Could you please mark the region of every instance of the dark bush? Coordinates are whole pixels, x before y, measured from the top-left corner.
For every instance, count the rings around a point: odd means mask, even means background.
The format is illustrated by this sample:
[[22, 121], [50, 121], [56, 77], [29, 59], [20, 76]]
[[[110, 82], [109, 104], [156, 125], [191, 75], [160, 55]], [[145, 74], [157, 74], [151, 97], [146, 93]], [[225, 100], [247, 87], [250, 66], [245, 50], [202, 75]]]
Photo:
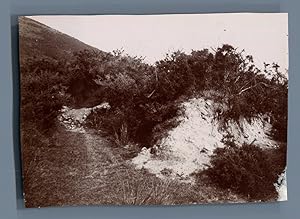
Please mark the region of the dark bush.
[[[120, 107], [116, 107], [104, 112], [102, 111], [98, 111], [91, 113], [88, 117], [86, 125], [90, 127], [100, 129], [105, 132], [109, 135], [113, 137], [116, 143], [121, 146], [124, 146], [129, 143], [137, 143], [144, 147], [149, 147], [153, 143], [154, 129], [157, 126], [177, 116], [179, 112], [178, 105], [172, 102], [170, 103], [165, 103], [164, 105], [157, 103], [152, 103], [144, 104], [137, 102], [132, 102], [127, 104]], [[162, 126], [168, 129], [174, 126], [170, 124], [167, 126]]]
[[227, 146], [223, 148], [217, 148], [211, 158], [211, 162], [210, 166], [205, 172], [213, 183], [224, 189], [229, 189], [248, 198], [253, 201], [256, 200], [260, 200], [265, 201], [273, 199], [277, 196], [276, 189], [274, 185], [277, 181], [279, 173], [280, 175], [285, 167], [285, 155], [284, 146], [282, 146], [278, 149], [270, 149], [264, 150], [257, 146], [244, 144], [243, 146]]
[[63, 96], [63, 93], [65, 93], [66, 84], [64, 82], [65, 75], [60, 71], [62, 66], [58, 66], [58, 62], [50, 59], [37, 59], [29, 61], [27, 68], [22, 69], [21, 82], [21, 123], [28, 123], [35, 124], [39, 129], [44, 130], [53, 128], [60, 109], [61, 109], [63, 104], [68, 104], [68, 100], [67, 96]]
[[[103, 128], [114, 137], [121, 135], [120, 133], [126, 129], [127, 140], [138, 143], [145, 144], [153, 143], [153, 130], [158, 137], [157, 129], [164, 132], [169, 129], [168, 120], [173, 120], [178, 114], [178, 100], [184, 97], [189, 97], [196, 95], [205, 90], [211, 90], [218, 94], [214, 100], [224, 106], [221, 113], [215, 118], [221, 119], [225, 129], [229, 121], [239, 122], [243, 117], [249, 121], [253, 118], [263, 114], [271, 114], [273, 127], [273, 137], [277, 140], [286, 141], [286, 130], [287, 80], [277, 71], [273, 69], [264, 70], [270, 74], [268, 79], [266, 72], [263, 73], [255, 67], [252, 56], [246, 55], [229, 45], [224, 45], [212, 53], [206, 49], [188, 54], [178, 51], [171, 54], [167, 54], [165, 58], [159, 61], [153, 66], [145, 64], [142, 59], [125, 55], [119, 51], [106, 55], [88, 51], [76, 54], [73, 61], [70, 65], [72, 70], [69, 88], [74, 87], [77, 93], [72, 95], [76, 98], [83, 96], [84, 104], [91, 103], [100, 103], [107, 100], [113, 108], [104, 115], [91, 115], [88, 119], [93, 121], [89, 123], [92, 127]], [[80, 93], [76, 81], [87, 85]], [[164, 126], [166, 130], [162, 130]]]
[[[205, 90], [212, 90], [222, 97], [214, 100], [225, 106], [218, 118], [223, 120], [225, 126], [229, 120], [239, 122], [241, 118], [251, 119], [261, 114], [269, 113], [272, 120], [273, 130], [272, 135], [275, 140], [286, 142], [287, 124], [287, 80], [275, 69], [265, 69], [264, 75], [255, 67], [251, 56], [245, 56], [230, 45], [224, 45], [212, 53], [206, 49], [188, 54], [179, 51], [168, 55], [153, 66], [144, 63], [143, 59], [122, 54], [122, 50], [111, 53], [98, 52], [86, 50], [74, 53], [70, 60], [55, 60], [51, 58], [35, 58], [27, 60], [26, 65], [22, 65], [22, 121], [36, 122], [40, 128], [46, 128], [53, 125], [63, 103], [74, 107], [93, 106], [106, 101], [111, 105], [111, 110], [104, 113], [95, 113], [89, 116], [88, 123], [91, 127], [104, 130], [123, 144], [127, 141], [147, 145], [154, 143], [158, 136], [171, 128], [175, 118], [178, 114], [179, 100], [183, 97], [190, 97]], [[269, 79], [265, 75], [271, 75]]]

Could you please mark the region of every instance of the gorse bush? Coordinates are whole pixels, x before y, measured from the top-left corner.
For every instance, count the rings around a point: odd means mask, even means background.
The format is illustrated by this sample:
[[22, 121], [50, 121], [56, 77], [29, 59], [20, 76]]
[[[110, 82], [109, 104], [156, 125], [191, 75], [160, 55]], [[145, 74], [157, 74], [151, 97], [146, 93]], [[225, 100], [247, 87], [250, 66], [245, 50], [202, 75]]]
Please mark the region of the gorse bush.
[[68, 103], [68, 98], [62, 96], [62, 92], [64, 92], [66, 85], [64, 82], [65, 75], [61, 73], [58, 63], [53, 60], [39, 59], [35, 61], [31, 60], [28, 65], [27, 68], [23, 68], [21, 78], [22, 81], [21, 86], [21, 122], [25, 124], [31, 123], [35, 125], [42, 130], [51, 129], [56, 121], [56, 118], [63, 104]]
[[242, 195], [251, 200], [260, 200], [265, 201], [270, 200], [277, 196], [276, 189], [274, 185], [277, 181], [278, 177], [283, 171], [285, 167], [285, 163], [286, 151], [283, 150], [284, 146], [282, 146], [277, 149], [261, 149], [260, 147], [253, 145], [245, 144], [241, 146], [227, 146], [223, 148], [217, 148], [212, 156], [211, 155], [210, 167], [204, 171], [213, 183], [224, 189], [230, 189], [235, 192]]
[[229, 121], [239, 122], [241, 118], [251, 119], [262, 114], [266, 114], [270, 116], [273, 127], [272, 136], [277, 140], [286, 142], [287, 122], [287, 80], [278, 70], [277, 64], [263, 70], [263, 72], [255, 67], [252, 56], [246, 55], [229, 45], [224, 45], [212, 52], [206, 49], [198, 51], [192, 51], [190, 55], [179, 51], [167, 55], [164, 59], [158, 61], [153, 65], [145, 64], [142, 58], [129, 56], [118, 50], [111, 53], [98, 52], [94, 50], [85, 50], [78, 52], [74, 52], [69, 60], [56, 60], [52, 58], [38, 58], [28, 59], [25, 65], [22, 65], [22, 119], [32, 121], [35, 117], [38, 124], [49, 124], [54, 121], [63, 103], [75, 108], [93, 106], [106, 101], [111, 105], [111, 110], [104, 112], [94, 112], [88, 117], [87, 122], [90, 127], [104, 130], [110, 135], [115, 137], [118, 142], [125, 141], [149, 145], [154, 143], [153, 135], [158, 136], [157, 130], [164, 132], [171, 128], [175, 123], [175, 119], [180, 113], [179, 104], [181, 99], [195, 95], [208, 90], [216, 92], [215, 101], [225, 106], [220, 112], [216, 112], [216, 118], [221, 119], [225, 128]]
[[[98, 126], [94, 122], [105, 124], [103, 129], [109, 129], [112, 136], [118, 136], [122, 127], [126, 124], [130, 141], [149, 144], [155, 127], [165, 123], [179, 114], [178, 101], [183, 97], [190, 97], [206, 90], [212, 90], [217, 93], [215, 100], [225, 107], [218, 114], [217, 118], [221, 119], [225, 129], [230, 120], [239, 123], [242, 118], [249, 120], [260, 115], [269, 114], [272, 119], [273, 131], [273, 137], [277, 140], [286, 141], [286, 131], [287, 95], [287, 79], [280, 74], [277, 67], [268, 69], [260, 70], [254, 65], [253, 56], [245, 55], [229, 45], [224, 45], [213, 53], [206, 49], [188, 54], [178, 51], [168, 55], [163, 59], [156, 62], [155, 67], [144, 64], [142, 59], [125, 56], [120, 52], [109, 55], [104, 59], [100, 57], [100, 62], [93, 65], [92, 69], [99, 69], [95, 71], [90, 70], [90, 65], [81, 65], [80, 72], [94, 72], [89, 74], [90, 81], [97, 81], [98, 87], [92, 93], [89, 98], [97, 96], [99, 100], [104, 100], [111, 103], [112, 109], [105, 117], [100, 115], [98, 120], [93, 118], [94, 126]], [[121, 117], [115, 116], [117, 111]], [[80, 58], [91, 57], [87, 55]]]
[[[139, 95], [142, 93], [152, 92], [146, 89], [150, 89], [147, 85], [152, 83], [150, 81], [153, 76], [153, 67], [143, 63], [141, 58], [131, 57], [123, 55], [120, 51], [114, 51], [114, 54], [85, 50], [75, 54], [69, 65], [68, 71], [70, 72], [69, 85], [70, 92], [76, 97], [80, 96], [82, 92], [81, 91], [89, 92], [89, 95], [76, 102], [75, 105], [81, 105], [86, 101], [96, 96], [101, 100], [108, 100], [112, 106], [119, 106], [130, 102]], [[82, 90], [77, 88], [82, 85]]]
[[[110, 135], [114, 137], [115, 141], [120, 145], [125, 145], [129, 143], [138, 143], [144, 146], [148, 147], [153, 143], [153, 137], [155, 133], [154, 128], [158, 125], [177, 116], [179, 112], [177, 105], [173, 103], [162, 105], [161, 104], [155, 105], [144, 105], [132, 102], [130, 105], [122, 108], [116, 107], [108, 111], [103, 112], [101, 111], [97, 111], [90, 114], [87, 120], [87, 126], [95, 128], [96, 127], [100, 129]], [[173, 127], [170, 123], [168, 127]], [[121, 141], [119, 140], [124, 139]]]

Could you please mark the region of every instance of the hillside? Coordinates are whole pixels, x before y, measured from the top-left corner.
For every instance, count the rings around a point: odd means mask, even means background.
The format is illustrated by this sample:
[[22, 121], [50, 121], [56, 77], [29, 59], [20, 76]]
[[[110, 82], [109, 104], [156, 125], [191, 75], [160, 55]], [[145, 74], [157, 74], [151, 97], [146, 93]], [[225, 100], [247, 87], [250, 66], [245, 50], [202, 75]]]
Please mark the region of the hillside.
[[269, 69], [258, 69], [253, 62], [253, 57], [240, 51], [231, 45], [225, 44], [213, 51], [206, 49], [193, 51], [189, 54], [179, 51], [173, 53], [151, 65], [144, 62], [143, 58], [129, 56], [118, 50], [111, 52], [104, 52], [87, 45], [72, 37], [25, 17], [21, 17], [19, 26], [20, 32], [21, 95], [20, 120], [25, 201], [28, 207], [59, 205], [94, 204], [186, 204], [220, 202], [273, 201], [278, 198], [277, 190], [287, 190], [277, 187], [279, 175], [284, 178], [286, 162], [287, 132], [287, 103], [288, 81], [278, 70], [277, 65], [269, 64]]
[[52, 58], [56, 60], [66, 59], [66, 60], [70, 59], [73, 53], [79, 51], [85, 50], [94, 51], [101, 51], [80, 41], [74, 38], [45, 25], [22, 15], [19, 19], [19, 50], [21, 67], [25, 61], [30, 58], [36, 57], [41, 58]]

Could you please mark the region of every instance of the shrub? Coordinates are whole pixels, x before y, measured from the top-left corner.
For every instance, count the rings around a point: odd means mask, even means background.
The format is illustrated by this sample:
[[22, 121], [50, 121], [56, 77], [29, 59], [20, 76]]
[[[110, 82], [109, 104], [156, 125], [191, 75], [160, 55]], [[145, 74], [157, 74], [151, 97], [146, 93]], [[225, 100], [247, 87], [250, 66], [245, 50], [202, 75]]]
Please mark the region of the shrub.
[[[217, 148], [211, 158], [211, 163], [209, 168], [204, 171], [213, 183], [224, 189], [230, 189], [239, 194], [243, 195], [251, 200], [260, 200], [264, 201], [269, 200], [277, 196], [277, 193], [274, 184], [277, 182], [278, 176], [283, 170], [285, 166], [285, 153], [279, 153], [279, 149], [273, 149], [269, 151], [264, 150], [257, 146], [244, 144], [240, 147], [236, 146], [227, 146], [223, 148]], [[281, 156], [277, 155], [281, 154]]]
[[[138, 102], [133, 101], [124, 106], [116, 107], [104, 112], [102, 111], [97, 111], [93, 112], [88, 116], [86, 125], [93, 128], [98, 128], [105, 132], [109, 135], [113, 137], [114, 141], [120, 146], [125, 146], [126, 144], [137, 143], [144, 147], [150, 147], [153, 142], [153, 137], [155, 134], [154, 129], [161, 124], [168, 120], [177, 116], [179, 111], [177, 104], [172, 102], [170, 103], [160, 104], [155, 102], [153, 103], [147, 103], [136, 101]], [[169, 125], [164, 124], [164, 130], [173, 127], [170, 123]]]
[[67, 96], [63, 96], [62, 93], [65, 92], [64, 76], [61, 71], [61, 66], [58, 66], [56, 61], [52, 60], [44, 59], [38, 59], [30, 61], [27, 67], [22, 69], [21, 82], [21, 122], [24, 124], [28, 123], [32, 123], [36, 125], [39, 129], [45, 130], [50, 129], [54, 126], [57, 116], [63, 104], [67, 104], [68, 100]]
[[[239, 124], [241, 118], [245, 118], [249, 121], [260, 114], [271, 113], [273, 120], [273, 137], [277, 140], [286, 141], [286, 124], [287, 80], [280, 76], [280, 73], [273, 70], [267, 70], [273, 76], [269, 78], [254, 66], [252, 55], [246, 55], [229, 45], [224, 45], [212, 53], [206, 49], [188, 54], [178, 51], [171, 54], [167, 54], [165, 58], [159, 61], [153, 66], [144, 63], [142, 59], [125, 55], [121, 51], [107, 54], [93, 53], [87, 51], [75, 54], [74, 59], [70, 64], [71, 76], [69, 88], [74, 86], [77, 93], [73, 95], [75, 99], [81, 96], [85, 104], [107, 101], [112, 107], [109, 112], [91, 114], [88, 120], [91, 127], [104, 130], [114, 138], [118, 143], [126, 141], [148, 145], [159, 139], [165, 131], [170, 129], [172, 125], [167, 125], [169, 120], [173, 121], [179, 111], [177, 102], [184, 97], [190, 97], [195, 94], [210, 90], [216, 93], [214, 101], [225, 107], [220, 112], [216, 112], [217, 116], [225, 128], [230, 120]], [[75, 81], [82, 83], [86, 81], [90, 82], [81, 91]]]
[[195, 84], [195, 74], [194, 76], [191, 70], [191, 67], [188, 61], [190, 57], [184, 53], [177, 51], [170, 55], [167, 55], [166, 58], [156, 63], [158, 78], [157, 87], [157, 91], [154, 95], [154, 98], [161, 102], [175, 100], [181, 95], [187, 94], [190, 90], [194, 88]]

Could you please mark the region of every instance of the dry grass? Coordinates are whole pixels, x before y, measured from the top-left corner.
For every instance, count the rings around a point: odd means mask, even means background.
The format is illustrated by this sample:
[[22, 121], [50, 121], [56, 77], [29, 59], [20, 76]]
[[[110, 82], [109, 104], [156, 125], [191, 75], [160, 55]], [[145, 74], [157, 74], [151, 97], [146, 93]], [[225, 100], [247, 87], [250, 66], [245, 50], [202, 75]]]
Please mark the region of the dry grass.
[[[243, 201], [233, 194], [227, 191], [223, 191], [210, 185], [203, 180], [194, 185], [191, 185], [172, 180], [163, 180], [150, 173], [145, 170], [136, 170], [128, 160], [124, 159], [126, 153], [126, 149], [118, 147], [113, 147], [111, 143], [102, 137], [92, 132], [82, 133], [76, 133], [68, 132], [62, 129], [58, 129], [58, 131], [48, 138], [40, 147], [35, 150], [36, 153], [25, 156], [27, 143], [23, 144], [24, 148], [23, 153], [24, 157], [28, 159], [24, 168], [24, 187], [26, 203], [26, 207], [40, 207], [66, 205], [171, 205], [222, 202], [235, 202]], [[33, 157], [33, 162], [29, 162], [30, 156]], [[38, 146], [36, 142], [32, 142], [33, 145]], [[33, 151], [31, 146], [30, 151]]]

